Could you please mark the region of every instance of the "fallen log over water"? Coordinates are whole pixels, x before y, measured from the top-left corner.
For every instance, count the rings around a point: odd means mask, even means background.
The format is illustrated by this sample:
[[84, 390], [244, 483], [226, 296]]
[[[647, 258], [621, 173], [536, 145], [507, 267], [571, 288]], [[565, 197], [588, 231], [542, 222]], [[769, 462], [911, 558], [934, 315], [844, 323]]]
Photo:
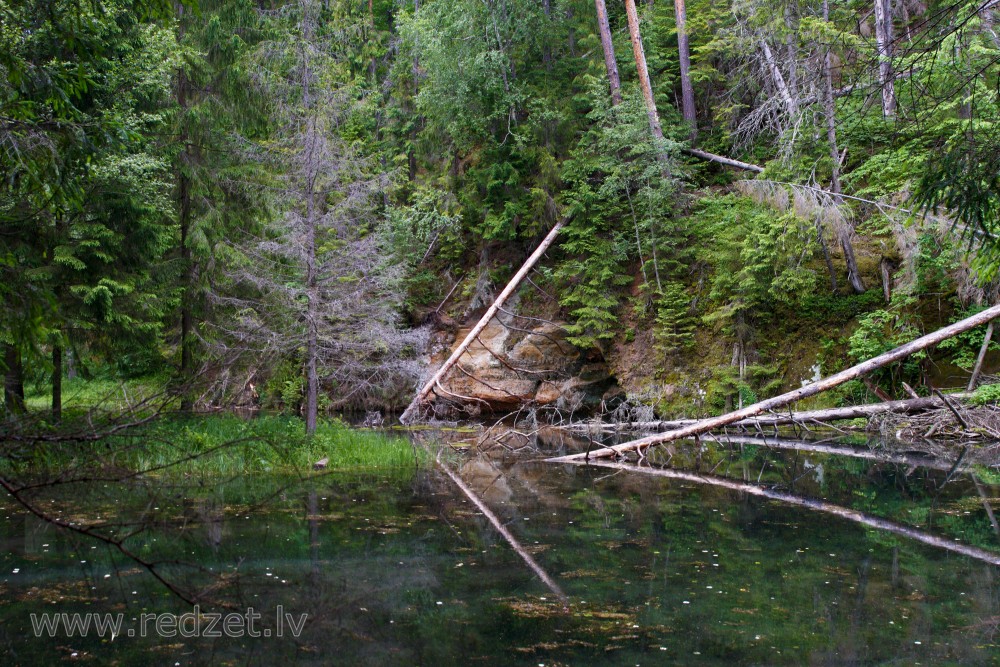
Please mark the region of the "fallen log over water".
[[826, 378], [772, 398], [764, 400], [721, 416], [700, 420], [694, 424], [674, 430], [652, 435], [622, 444], [593, 451], [549, 459], [554, 462], [563, 461], [575, 461], [591, 458], [605, 458], [654, 445], [703, 434], [744, 419], [755, 417], [763, 413], [781, 408], [803, 398], [815, 395], [840, 385], [850, 380], [857, 379], [873, 371], [954, 336], [986, 323], [1000, 316], [1000, 305], [995, 305], [975, 315], [943, 328]]
[[[715, 486], [791, 504], [826, 513], [867, 526], [906, 537], [924, 544], [956, 553], [1000, 567], [1000, 553], [964, 544], [950, 539], [944, 538], [895, 522], [821, 500], [770, 489], [713, 475], [669, 469], [643, 467], [632, 464], [602, 461], [588, 463], [593, 466], [630, 471], [673, 479]], [[579, 461], [568, 461], [579, 465]]]
[[399, 419], [402, 424], [407, 425], [416, 420], [423, 405], [428, 399], [431, 393], [439, 384], [451, 367], [455, 365], [471, 344], [475, 340], [517, 288], [520, 283], [553, 242], [570, 218], [565, 217], [552, 227], [552, 229], [513, 277], [462, 342], [438, 370], [416, 395]]
[[[889, 412], [902, 414], [922, 412], [926, 410], [938, 408], [944, 405], [938, 397], [925, 397], [921, 398], [889, 401], [873, 404], [786, 413], [775, 413], [739, 420], [729, 425], [738, 427], [757, 426], [773, 426], [810, 423], [823, 423], [835, 421], [870, 417]], [[699, 423], [700, 419], [678, 419], [653, 421], [609, 423], [584, 422], [559, 426], [559, 428], [575, 431], [613, 431], [623, 429], [642, 430], [642, 431], [679, 429]], [[953, 399], [962, 399], [971, 397], [971, 393], [963, 392], [947, 395]]]

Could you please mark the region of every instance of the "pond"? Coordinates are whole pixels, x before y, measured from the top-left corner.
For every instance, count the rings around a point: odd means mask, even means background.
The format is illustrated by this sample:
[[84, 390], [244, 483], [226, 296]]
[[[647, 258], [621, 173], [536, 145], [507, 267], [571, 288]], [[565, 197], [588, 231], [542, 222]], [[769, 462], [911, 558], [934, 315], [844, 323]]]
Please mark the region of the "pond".
[[[639, 665], [912, 664], [990, 665], [1000, 663], [1000, 538], [990, 502], [1000, 497], [996, 476], [985, 470], [975, 479], [969, 471], [738, 443], [678, 443], [659, 452], [644, 470], [547, 463], [542, 459], [580, 446], [570, 438], [547, 438], [516, 454], [509, 444], [475, 456], [446, 448], [444, 460], [502, 524], [523, 556], [438, 466], [431, 463], [379, 471], [331, 472], [306, 480], [276, 475], [214, 480], [139, 480], [127, 485], [98, 482], [40, 491], [56, 517], [120, 536], [139, 564], [107, 544], [58, 529], [4, 499], [0, 505], [0, 649], [12, 665], [47, 665], [63, 659], [119, 664]], [[40, 614], [121, 614], [118, 632], [69, 636], [62, 626], [50, 638]], [[217, 637], [203, 635], [212, 612], [248, 614], [261, 616]], [[180, 595], [204, 595], [199, 617]], [[448, 437], [424, 431], [420, 440], [435, 445]], [[663, 467], [689, 476], [665, 477], [648, 471]], [[753, 494], [750, 487], [777, 493], [776, 499]], [[859, 516], [885, 520], [887, 528], [859, 520]]]

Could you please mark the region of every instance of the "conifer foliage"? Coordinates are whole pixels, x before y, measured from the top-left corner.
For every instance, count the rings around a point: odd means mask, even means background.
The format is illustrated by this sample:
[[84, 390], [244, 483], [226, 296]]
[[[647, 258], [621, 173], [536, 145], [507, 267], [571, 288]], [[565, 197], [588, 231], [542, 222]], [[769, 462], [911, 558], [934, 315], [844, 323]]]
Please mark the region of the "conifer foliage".
[[[897, 337], [932, 311], [943, 320], [980, 306], [997, 292], [1000, 135], [997, 113], [1000, 7], [994, 2], [759, 0], [595, 3], [590, 0], [294, 0], [260, 3], [249, 0], [0, 0], [0, 340], [6, 412], [22, 413], [27, 389], [51, 391], [53, 420], [61, 419], [61, 382], [66, 373], [157, 376], [208, 385], [185, 393], [182, 408], [224, 403], [253, 383], [271, 405], [302, 411], [311, 432], [324, 407], [404, 404], [421, 371], [425, 322], [473, 316], [557, 220], [571, 220], [531, 277], [550, 318], [564, 323], [574, 344], [595, 358], [645, 333], [659, 362], [679, 356], [697, 340], [720, 339], [746, 382], [764, 330], [792, 320], [846, 312], [863, 333], [828, 345], [845, 355]], [[684, 156], [726, 155], [763, 168], [753, 179]], [[932, 283], [920, 277], [933, 269], [943, 275]]]

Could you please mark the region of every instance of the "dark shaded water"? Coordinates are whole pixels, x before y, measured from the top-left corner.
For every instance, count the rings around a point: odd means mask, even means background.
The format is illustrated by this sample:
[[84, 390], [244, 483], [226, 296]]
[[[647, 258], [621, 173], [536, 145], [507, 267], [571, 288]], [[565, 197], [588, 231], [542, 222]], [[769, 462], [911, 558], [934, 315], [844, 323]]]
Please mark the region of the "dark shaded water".
[[[1000, 664], [1000, 585], [994, 565], [830, 514], [711, 485], [621, 470], [549, 464], [517, 458], [450, 456], [448, 460], [569, 598], [566, 607], [437, 468], [430, 466], [379, 472], [333, 473], [308, 482], [273, 477], [224, 481], [106, 485], [47, 492], [52, 511], [65, 519], [135, 533], [125, 544], [183, 593], [199, 592], [242, 612], [250, 605], [262, 616], [256, 627], [273, 635], [256, 638], [114, 637], [34, 637], [29, 615], [34, 612], [122, 612], [125, 628], [138, 629], [140, 614], [192, 611], [145, 570], [100, 543], [59, 530], [7, 503], [0, 506], [0, 648], [7, 664], [42, 665], [65, 659], [124, 664], [509, 664], [513, 665], [794, 664]], [[983, 500], [1000, 497], [1000, 489], [948, 471], [741, 445], [729, 447], [680, 445], [659, 455], [659, 463], [762, 486], [883, 517], [941, 538], [1000, 554], [1000, 542]], [[293, 615], [309, 614], [301, 636], [276, 638], [276, 606]]]

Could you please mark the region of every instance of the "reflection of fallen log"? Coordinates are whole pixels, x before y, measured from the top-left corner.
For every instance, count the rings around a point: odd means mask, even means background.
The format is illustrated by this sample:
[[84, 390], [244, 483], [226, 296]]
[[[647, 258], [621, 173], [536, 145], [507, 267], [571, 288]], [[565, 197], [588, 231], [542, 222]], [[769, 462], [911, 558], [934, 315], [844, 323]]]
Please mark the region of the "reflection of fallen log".
[[726, 435], [712, 440], [722, 445], [728, 444], [757, 446], [775, 449], [782, 449], [863, 459], [878, 462], [949, 471], [956, 466], [954, 462], [922, 455], [888, 452], [866, 448], [832, 445], [821, 442], [812, 442], [782, 438]]
[[520, 283], [553, 242], [569, 219], [564, 218], [555, 224], [548, 234], [509, 282], [504, 289], [461, 343], [416, 395], [399, 419], [402, 424], [407, 425], [417, 420], [422, 407], [429, 399], [435, 388], [440, 388], [440, 382], [475, 340], [517, 288]]
[[473, 490], [447, 465], [440, 459], [441, 449], [436, 459], [439, 466], [465, 495], [482, 513], [507, 542], [549, 589], [566, 607], [569, 603], [569, 599], [559, 586], [545, 570], [534, 559], [499, 519]]
[[[885, 413], [915, 413], [940, 407], [944, 404], [936, 397], [921, 398], [890, 401], [848, 407], [763, 415], [740, 420], [729, 424], [736, 427], [751, 426], [773, 426], [794, 424], [819, 423], [870, 417]], [[678, 429], [700, 423], [700, 419], [680, 419], [639, 422], [604, 423], [598, 424], [585, 422], [562, 426], [560, 428], [578, 431], [598, 430], [611, 431], [622, 429], [629, 429], [646, 431]], [[949, 398], [961, 399], [971, 397], [970, 393], [949, 394]]]
[[643, 467], [632, 464], [600, 461], [601, 462], [589, 462], [589, 465], [637, 472], [650, 475], [715, 486], [791, 504], [826, 513], [867, 526], [895, 534], [935, 547], [956, 553], [1000, 567], [1000, 553], [964, 544], [950, 539], [944, 538], [889, 520], [821, 500], [778, 491], [717, 476], [670, 469]]
[[826, 378], [772, 398], [761, 401], [741, 409], [716, 417], [705, 419], [691, 425], [663, 433], [655, 434], [626, 443], [589, 452], [551, 459], [551, 461], [573, 461], [589, 458], [604, 458], [654, 445], [703, 434], [744, 419], [755, 417], [763, 413], [781, 408], [803, 398], [818, 394], [852, 380], [857, 379], [875, 370], [900, 360], [952, 337], [986, 323], [1000, 316], [1000, 305], [996, 305], [975, 315], [943, 328]]

